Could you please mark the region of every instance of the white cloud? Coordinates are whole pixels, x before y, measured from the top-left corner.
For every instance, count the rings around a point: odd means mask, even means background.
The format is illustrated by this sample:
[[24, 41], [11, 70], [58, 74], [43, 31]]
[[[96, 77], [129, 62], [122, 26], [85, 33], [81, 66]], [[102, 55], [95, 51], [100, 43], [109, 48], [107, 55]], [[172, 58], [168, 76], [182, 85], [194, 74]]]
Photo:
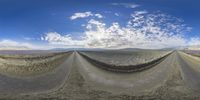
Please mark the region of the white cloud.
[[97, 13], [94, 14], [94, 13], [87, 11], [89, 12], [81, 12], [75, 13], [69, 18], [72, 20], [79, 19], [77, 18], [82, 18], [91, 17], [91, 16], [99, 18], [103, 18], [103, 16], [101, 14]]
[[195, 46], [200, 46], [200, 37], [195, 37], [191, 38], [191, 39], [188, 43], [188, 45]]
[[130, 3], [111, 3], [111, 5], [118, 6], [122, 6], [128, 8], [135, 8], [140, 6], [138, 4]]
[[98, 18], [102, 18], [104, 17], [100, 14], [94, 14], [94, 16], [96, 16]]
[[[64, 47], [63, 45], [51, 44], [39, 44], [37, 45], [32, 43], [26, 42], [21, 42], [9, 39], [4, 39], [0, 40], [0, 50], [46, 50], [51, 49], [56, 47], [60, 48]], [[45, 38], [41, 37], [41, 40], [45, 40]], [[67, 47], [69, 47], [68, 45]]]
[[15, 41], [9, 40], [1, 40], [0, 42], [0, 46], [15, 46], [19, 45], [19, 43]]
[[[80, 40], [73, 39], [70, 35], [62, 35], [59, 33], [54, 32], [46, 33], [46, 34], [42, 39], [49, 42], [51, 44], [57, 44], [67, 46], [77, 46], [93, 48], [153, 48], [162, 48], [169, 47], [184, 46], [188, 44], [189, 43], [184, 37], [184, 33], [190, 31], [190, 27], [187, 27], [184, 23], [183, 25], [183, 21], [179, 19], [159, 12], [153, 13], [149, 13], [146, 11], [135, 11], [135, 12], [131, 14], [131, 18], [130, 19], [127, 23], [127, 25], [122, 27], [118, 22], [114, 22], [109, 26], [108, 26], [103, 22], [98, 20], [92, 19], [89, 20], [85, 25], [86, 30], [82, 33], [84, 34], [81, 38]], [[189, 44], [199, 44], [200, 39], [199, 38], [195, 38], [190, 41], [191, 43]]]
[[132, 13], [132, 16], [136, 15], [147, 14], [148, 12], [144, 10], [140, 11], [135, 11], [133, 15]]
[[118, 13], [114, 13], [115, 16], [119, 16], [119, 14]]
[[30, 43], [23, 42], [19, 42], [12, 40], [6, 39], [2, 39], [4, 40], [0, 40], [0, 49], [20, 49], [18, 50], [23, 49], [39, 49], [39, 46], [36, 46]]
[[28, 41], [31, 40], [35, 40], [35, 38], [28, 37], [24, 37], [23, 39]]
[[84, 44], [83, 41], [77, 40], [73, 40], [70, 35], [65, 35], [61, 36], [59, 33], [55, 32], [48, 32], [50, 33], [45, 33], [47, 34], [43, 37], [41, 37], [41, 40], [43, 40], [47, 41], [51, 44], [63, 45], [68, 46], [82, 46]]
[[[86, 31], [85, 34], [86, 34], [85, 38], [87, 45], [86, 43], [86, 47], [90, 47], [107, 48], [125, 48], [129, 47], [142, 48], [159, 48], [175, 46], [184, 45], [185, 43], [185, 41], [181, 35], [179, 34], [174, 33], [172, 34], [171, 35], [164, 31], [168, 29], [162, 29], [162, 28], [158, 26], [154, 26], [157, 24], [154, 21], [159, 21], [157, 20], [156, 20], [146, 23], [146, 20], [146, 18], [142, 19], [141, 18], [144, 18], [140, 16], [133, 16], [135, 17], [131, 19], [135, 22], [130, 21], [129, 24], [131, 24], [126, 26], [128, 27], [121, 27], [118, 22], [111, 23], [113, 24], [109, 27], [105, 27], [105, 23], [97, 22], [99, 21], [91, 20], [89, 21], [88, 26], [93, 26], [92, 28], [90, 27], [90, 30]], [[144, 22], [145, 23], [147, 24], [147, 25], [141, 24], [141, 22], [140, 21]], [[140, 19], [138, 20], [134, 20], [134, 19]], [[148, 25], [150, 24], [152, 24], [153, 25]], [[139, 27], [137, 26], [142, 25]], [[145, 21], [142, 21], [143, 20], [145, 20]], [[133, 24], [135, 25], [130, 25]]]
[[75, 14], [71, 16], [70, 19], [73, 20], [79, 18], [83, 18], [88, 17], [94, 15], [90, 12], [80, 12], [78, 13], [73, 13]]
[[87, 25], [86, 28], [90, 30], [94, 29], [92, 28], [99, 29], [100, 29], [105, 26], [105, 23], [100, 23], [102, 22], [92, 19], [90, 20], [89, 20]]

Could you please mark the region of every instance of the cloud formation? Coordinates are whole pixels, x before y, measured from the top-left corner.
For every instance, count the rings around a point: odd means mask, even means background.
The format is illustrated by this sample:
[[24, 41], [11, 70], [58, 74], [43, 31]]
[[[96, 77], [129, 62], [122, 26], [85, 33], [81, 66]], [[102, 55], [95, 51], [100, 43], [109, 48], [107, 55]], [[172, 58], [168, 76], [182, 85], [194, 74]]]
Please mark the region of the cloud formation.
[[43, 40], [47, 41], [51, 44], [65, 45], [68, 46], [83, 46], [84, 45], [83, 41], [77, 40], [73, 40], [71, 36], [69, 34], [67, 35], [60, 35], [59, 33], [55, 32], [48, 32], [50, 33], [46, 33], [45, 37], [41, 37], [41, 40]]
[[122, 6], [126, 8], [135, 8], [140, 6], [138, 4], [130, 3], [111, 3], [111, 5], [116, 6]]
[[199, 46], [200, 46], [200, 38], [198, 37], [195, 37], [191, 38], [191, 39], [188, 44], [188, 45]]
[[114, 13], [115, 16], [120, 16], [119, 13]]
[[162, 12], [149, 13], [146, 11], [136, 11], [130, 15], [130, 20], [128, 21], [126, 26], [121, 26], [118, 22], [114, 22], [109, 26], [108, 26], [103, 22], [99, 20], [94, 19], [90, 19], [85, 26], [86, 29], [83, 36], [78, 40], [74, 39], [69, 35], [62, 35], [56, 32], [54, 32], [46, 33], [44, 37], [41, 38], [46, 41], [47, 41], [51, 44], [59, 44], [67, 46], [75, 46], [93, 48], [151, 48], [153, 49], [170, 47], [183, 46], [190, 45], [199, 44], [200, 39], [198, 38], [191, 39], [190, 43], [189, 41], [184, 38], [184, 33], [185, 33], [191, 30], [191, 28], [186, 26], [183, 22], [183, 21], [179, 19], [169, 15], [161, 13]]
[[37, 48], [37, 47], [29, 43], [22, 42], [18, 42], [13, 40], [3, 39], [4, 40], [0, 40], [0, 49], [12, 49], [23, 50]]
[[94, 13], [87, 11], [89, 12], [78, 12], [73, 14], [70, 18], [72, 20], [79, 19], [77, 18], [82, 18], [91, 17], [91, 16], [99, 18], [103, 18], [104, 17], [100, 14], [98, 13]]

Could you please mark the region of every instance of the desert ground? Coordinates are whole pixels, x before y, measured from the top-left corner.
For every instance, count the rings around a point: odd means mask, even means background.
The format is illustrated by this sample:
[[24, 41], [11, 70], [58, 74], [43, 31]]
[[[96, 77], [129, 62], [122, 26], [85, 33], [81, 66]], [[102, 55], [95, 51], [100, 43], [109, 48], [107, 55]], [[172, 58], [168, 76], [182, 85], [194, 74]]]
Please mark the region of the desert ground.
[[120, 50], [87, 50], [65, 51], [0, 51], [0, 100], [200, 100], [200, 60], [199, 51], [171, 50], [159, 50], [127, 49]]

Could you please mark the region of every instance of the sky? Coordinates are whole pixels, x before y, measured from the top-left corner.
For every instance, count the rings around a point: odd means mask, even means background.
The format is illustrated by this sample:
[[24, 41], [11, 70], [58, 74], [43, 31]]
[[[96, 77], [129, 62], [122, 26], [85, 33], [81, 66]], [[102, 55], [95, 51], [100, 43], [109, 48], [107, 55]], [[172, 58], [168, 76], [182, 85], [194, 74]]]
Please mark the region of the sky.
[[193, 45], [200, 45], [200, 1], [196, 0], [0, 0], [0, 47], [11, 46], [22, 47], [22, 46], [34, 49], [68, 48], [154, 48], [163, 48]]

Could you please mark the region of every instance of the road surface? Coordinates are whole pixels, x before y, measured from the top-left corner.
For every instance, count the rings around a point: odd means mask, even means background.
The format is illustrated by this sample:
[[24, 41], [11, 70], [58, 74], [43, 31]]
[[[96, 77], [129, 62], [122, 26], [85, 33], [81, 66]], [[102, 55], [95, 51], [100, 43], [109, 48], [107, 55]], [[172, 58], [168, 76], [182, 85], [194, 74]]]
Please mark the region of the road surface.
[[56, 68], [52, 71], [38, 76], [28, 77], [11, 77], [4, 75], [0, 74], [0, 93], [3, 94], [7, 94], [30, 93], [48, 91], [55, 88], [59, 87], [64, 82], [66, 77], [68, 76], [70, 69], [72, 66], [72, 64], [74, 56], [72, 52], [61, 65]]
[[[0, 75], [0, 93], [33, 93], [46, 92], [39, 96], [51, 98], [51, 97], [74, 99], [83, 98], [81, 99], [96, 98], [96, 96], [91, 94], [91, 93], [95, 94], [96, 93], [98, 98], [107, 99], [103, 97], [113, 96], [121, 98], [121, 94], [132, 96], [141, 96], [145, 98], [145, 96], [149, 95], [152, 97], [158, 97], [167, 96], [163, 99], [170, 99], [170, 97], [175, 97], [180, 99], [182, 97], [187, 97], [190, 99], [194, 99], [194, 93], [200, 96], [200, 62], [199, 58], [194, 57], [179, 51], [175, 51], [169, 55], [160, 62], [154, 66], [150, 68], [137, 72], [127, 73], [119, 73], [106, 70], [100, 68], [96, 66], [96, 64], [89, 62], [85, 57], [81, 55], [77, 52], [73, 52], [69, 57], [66, 57], [66, 61], [60, 66], [52, 72], [47, 73], [42, 76], [30, 78], [21, 79], [8, 77]], [[47, 93], [47, 91], [55, 90], [52, 92]], [[195, 98], [200, 99], [199, 96]], [[98, 93], [97, 91], [102, 91]], [[38, 95], [34, 95], [35, 97]]]

